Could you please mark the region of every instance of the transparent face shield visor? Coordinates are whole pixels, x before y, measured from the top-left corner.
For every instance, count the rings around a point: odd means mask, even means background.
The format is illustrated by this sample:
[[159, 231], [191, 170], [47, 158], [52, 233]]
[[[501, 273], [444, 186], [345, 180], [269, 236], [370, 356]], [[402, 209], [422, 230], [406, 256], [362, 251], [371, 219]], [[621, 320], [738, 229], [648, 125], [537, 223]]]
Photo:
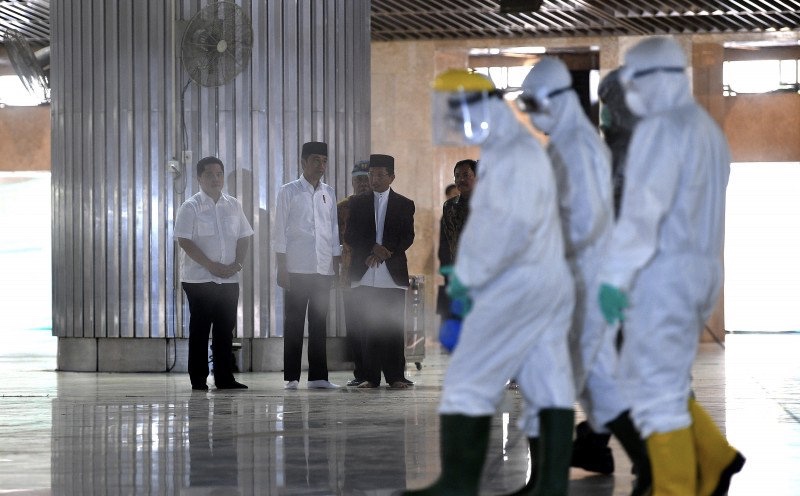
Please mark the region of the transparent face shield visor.
[[490, 128], [488, 120], [489, 110], [488, 100], [490, 96], [488, 91], [474, 92], [467, 92], [461, 90], [454, 92], [435, 91], [433, 95], [432, 123], [434, 144], [438, 146], [452, 146], [481, 145], [489, 135]]

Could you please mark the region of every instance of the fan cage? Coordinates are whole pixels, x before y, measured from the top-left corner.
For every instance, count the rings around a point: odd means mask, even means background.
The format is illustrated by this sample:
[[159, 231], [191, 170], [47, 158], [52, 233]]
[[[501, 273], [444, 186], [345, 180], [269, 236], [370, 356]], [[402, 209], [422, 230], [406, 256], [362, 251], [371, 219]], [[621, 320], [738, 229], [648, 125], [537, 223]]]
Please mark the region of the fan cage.
[[198, 84], [207, 87], [220, 86], [232, 80], [249, 65], [253, 41], [253, 34], [250, 19], [238, 5], [230, 2], [219, 2], [209, 5], [197, 12], [190, 20], [183, 35], [181, 43], [181, 56], [183, 64], [190, 78]]

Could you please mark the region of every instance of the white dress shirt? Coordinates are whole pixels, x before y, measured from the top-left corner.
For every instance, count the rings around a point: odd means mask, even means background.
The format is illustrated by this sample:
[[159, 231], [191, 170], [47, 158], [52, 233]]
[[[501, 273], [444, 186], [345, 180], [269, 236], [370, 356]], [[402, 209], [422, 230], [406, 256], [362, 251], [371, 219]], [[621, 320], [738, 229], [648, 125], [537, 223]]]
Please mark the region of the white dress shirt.
[[[361, 280], [352, 283], [352, 287], [363, 286], [367, 286], [379, 288], [392, 288], [407, 289], [404, 287], [400, 286], [395, 283], [384, 262], [376, 266], [368, 268]], [[376, 244], [382, 245], [385, 220], [390, 188], [385, 191], [380, 193], [374, 191], [374, 202], [376, 233]]]
[[282, 186], [278, 192], [276, 205], [275, 224], [272, 237], [273, 249], [276, 253], [286, 254], [287, 270], [291, 273], [333, 275], [333, 257], [342, 255], [339, 241], [337, 207], [334, 189], [320, 181], [316, 190], [302, 175], [298, 179]]
[[[217, 203], [201, 190], [185, 201], [178, 209], [174, 225], [174, 239], [183, 238], [191, 241], [212, 261], [228, 265], [235, 262], [237, 241], [241, 238], [252, 235], [254, 231], [245, 217], [241, 204], [236, 198], [222, 193]], [[215, 276], [181, 250], [180, 255], [180, 276], [182, 282], [193, 283], [215, 282], [220, 283], [232, 283], [239, 282], [239, 272], [227, 279]]]

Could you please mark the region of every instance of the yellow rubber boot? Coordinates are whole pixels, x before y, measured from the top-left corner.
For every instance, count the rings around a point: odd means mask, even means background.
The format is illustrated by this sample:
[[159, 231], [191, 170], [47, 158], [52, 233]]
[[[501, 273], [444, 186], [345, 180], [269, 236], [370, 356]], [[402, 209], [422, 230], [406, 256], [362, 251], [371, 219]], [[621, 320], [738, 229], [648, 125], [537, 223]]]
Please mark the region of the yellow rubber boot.
[[741, 470], [745, 460], [743, 456], [734, 448], [730, 445], [710, 416], [695, 399], [691, 398], [689, 402], [689, 409], [692, 419], [692, 429], [699, 471], [698, 488], [697, 495], [702, 496], [720, 496], [726, 494], [730, 484], [730, 480], [733, 475]]
[[693, 496], [697, 494], [697, 472], [695, 450], [691, 427], [679, 430], [652, 434], [646, 441], [651, 466], [653, 482], [653, 489], [652, 496]]

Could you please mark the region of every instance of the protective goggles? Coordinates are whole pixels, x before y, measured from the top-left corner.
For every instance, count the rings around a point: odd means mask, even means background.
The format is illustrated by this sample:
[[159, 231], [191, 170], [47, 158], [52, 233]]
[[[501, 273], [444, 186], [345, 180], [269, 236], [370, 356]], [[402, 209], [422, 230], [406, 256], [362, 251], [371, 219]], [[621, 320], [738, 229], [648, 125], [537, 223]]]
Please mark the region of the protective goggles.
[[635, 71], [631, 69], [623, 67], [619, 73], [619, 79], [622, 86], [626, 87], [635, 79], [651, 75], [657, 73], [683, 73], [686, 69], [681, 66], [661, 66]]
[[543, 98], [524, 93], [521, 93], [515, 100], [517, 107], [520, 111], [530, 113], [540, 113], [546, 110], [550, 99], [563, 93], [574, 89], [571, 87], [565, 87], [548, 92]]

